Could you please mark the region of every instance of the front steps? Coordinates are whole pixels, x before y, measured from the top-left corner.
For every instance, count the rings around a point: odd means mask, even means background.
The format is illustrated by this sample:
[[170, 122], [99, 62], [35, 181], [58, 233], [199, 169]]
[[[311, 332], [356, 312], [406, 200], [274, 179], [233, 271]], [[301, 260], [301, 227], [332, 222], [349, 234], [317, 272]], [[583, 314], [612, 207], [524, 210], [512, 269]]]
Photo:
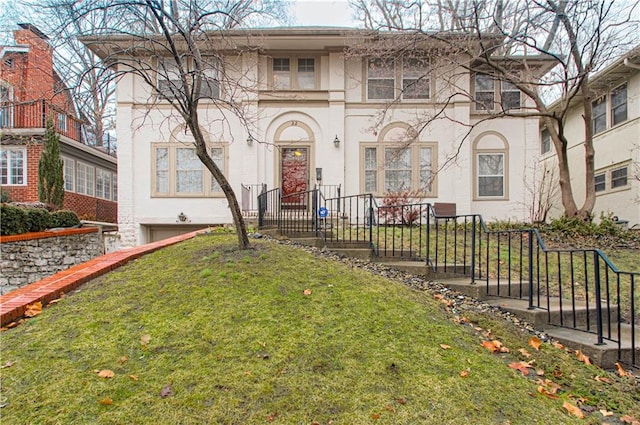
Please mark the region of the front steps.
[[[561, 323], [565, 326], [574, 326], [574, 320], [578, 328], [586, 323], [587, 313], [592, 324], [596, 315], [595, 306], [586, 307], [578, 305], [573, 310], [569, 300], [563, 300], [562, 310], [558, 298], [549, 298], [549, 313], [546, 309], [547, 298], [539, 300], [542, 308], [528, 309], [528, 282], [513, 282], [509, 285], [505, 280], [478, 280], [471, 282], [470, 275], [470, 265], [439, 264], [434, 267], [427, 265], [425, 261], [416, 259], [411, 252], [380, 253], [376, 256], [368, 241], [325, 241], [311, 232], [287, 233], [264, 229], [262, 233], [289, 238], [299, 243], [320, 248], [325, 248], [339, 255], [379, 262], [393, 268], [439, 282], [451, 289], [473, 298], [479, 299], [513, 314], [573, 350], [580, 350], [591, 358], [592, 362], [606, 369], [612, 369], [620, 359], [628, 364], [632, 364], [631, 326], [621, 323], [621, 342], [618, 348], [618, 343], [606, 339], [608, 330], [605, 330], [604, 344], [599, 345], [592, 325], [591, 332], [583, 330], [557, 326]], [[640, 336], [637, 329], [635, 345], [635, 363], [640, 357]], [[617, 328], [611, 330], [610, 339], [617, 339]], [[611, 317], [611, 322], [616, 323], [616, 317]], [[330, 232], [325, 235], [330, 238], [334, 235]], [[603, 305], [602, 314], [607, 314]], [[612, 306], [611, 315], [616, 310]]]

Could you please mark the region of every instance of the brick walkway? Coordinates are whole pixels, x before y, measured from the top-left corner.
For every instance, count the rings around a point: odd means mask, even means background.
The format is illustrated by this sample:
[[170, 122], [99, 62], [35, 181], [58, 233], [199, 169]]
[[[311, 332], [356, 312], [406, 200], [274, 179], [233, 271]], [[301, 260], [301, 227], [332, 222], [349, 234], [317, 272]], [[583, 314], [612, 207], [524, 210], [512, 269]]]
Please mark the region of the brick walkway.
[[44, 305], [75, 289], [80, 285], [119, 267], [130, 261], [157, 250], [194, 237], [202, 231], [195, 231], [156, 242], [103, 255], [87, 262], [77, 265], [36, 282], [27, 285], [4, 295], [0, 296], [0, 326], [4, 326], [23, 317], [27, 305], [40, 301]]

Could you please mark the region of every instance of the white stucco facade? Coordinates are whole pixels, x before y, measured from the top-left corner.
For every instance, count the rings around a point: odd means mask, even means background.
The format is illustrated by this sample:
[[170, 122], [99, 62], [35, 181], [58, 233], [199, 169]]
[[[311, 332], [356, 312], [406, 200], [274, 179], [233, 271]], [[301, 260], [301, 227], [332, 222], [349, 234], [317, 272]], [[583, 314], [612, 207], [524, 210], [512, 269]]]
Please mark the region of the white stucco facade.
[[[322, 185], [340, 185], [344, 196], [373, 191], [378, 200], [385, 196], [386, 178], [383, 155], [402, 145], [395, 137], [402, 132], [414, 131], [415, 139], [407, 146], [411, 153], [411, 167], [423, 169], [427, 163], [431, 171], [430, 190], [419, 187], [424, 176], [415, 169], [409, 171], [423, 202], [456, 202], [458, 213], [480, 213], [488, 220], [528, 220], [526, 192], [524, 186], [530, 164], [539, 154], [539, 127], [537, 118], [506, 117], [488, 120], [469, 97], [455, 93], [462, 87], [471, 92], [473, 76], [461, 66], [435, 67], [429, 72], [429, 98], [396, 101], [370, 100], [367, 91], [367, 59], [344, 55], [343, 51], [350, 38], [343, 32], [320, 30], [286, 34], [286, 29], [261, 38], [261, 47], [223, 59], [234, 66], [225, 74], [253, 84], [254, 90], [237, 95], [222, 91], [221, 96], [238, 96], [246, 121], [240, 120], [230, 111], [202, 101], [199, 122], [207, 140], [224, 155], [224, 171], [239, 199], [242, 185], [266, 183], [269, 189], [281, 186], [281, 150], [288, 147], [303, 149], [308, 153], [309, 187], [317, 183], [315, 169], [322, 168]], [[143, 80], [133, 74], [124, 74], [117, 83], [117, 116], [119, 177], [119, 223], [123, 246], [138, 245], [171, 233], [183, 229], [232, 222], [225, 196], [207, 189], [206, 176], [202, 193], [194, 195], [173, 192], [172, 168], [164, 169], [166, 158], [170, 161], [190, 144], [190, 135], [185, 133], [183, 122], [166, 102], [152, 102], [153, 93]], [[313, 88], [276, 90], [272, 85], [273, 57], [298, 58], [314, 58]], [[497, 161], [498, 176], [488, 177], [496, 187], [493, 197], [480, 194], [478, 165], [479, 155]], [[376, 169], [370, 169], [368, 184], [365, 177], [366, 155], [377, 155]], [[456, 75], [458, 86], [455, 90], [448, 85], [452, 75]], [[396, 71], [396, 88], [403, 77]], [[437, 114], [441, 113], [440, 119], [424, 120]], [[187, 219], [181, 223], [177, 217], [182, 213]], [[246, 142], [250, 134], [254, 142]], [[383, 109], [387, 114], [380, 120]]]

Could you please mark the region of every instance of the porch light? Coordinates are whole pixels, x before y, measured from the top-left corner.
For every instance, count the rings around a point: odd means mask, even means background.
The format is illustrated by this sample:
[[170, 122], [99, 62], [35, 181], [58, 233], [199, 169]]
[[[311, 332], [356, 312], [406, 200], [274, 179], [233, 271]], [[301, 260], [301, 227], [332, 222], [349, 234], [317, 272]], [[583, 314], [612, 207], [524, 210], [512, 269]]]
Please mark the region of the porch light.
[[336, 134], [334, 141], [333, 142], [335, 147], [338, 148], [340, 144], [340, 140]]
[[246, 141], [248, 146], [252, 146], [253, 142], [253, 137], [250, 135], [249, 135]]

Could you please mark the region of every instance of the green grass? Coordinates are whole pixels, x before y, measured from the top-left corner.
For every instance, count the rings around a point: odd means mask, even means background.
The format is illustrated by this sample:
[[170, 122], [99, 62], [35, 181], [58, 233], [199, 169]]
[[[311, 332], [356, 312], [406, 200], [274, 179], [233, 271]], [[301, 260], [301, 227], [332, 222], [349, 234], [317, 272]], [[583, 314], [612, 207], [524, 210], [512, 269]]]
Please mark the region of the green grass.
[[[474, 326], [456, 324], [453, 315], [428, 293], [412, 291], [401, 284], [273, 242], [255, 241], [253, 251], [236, 251], [234, 235], [208, 235], [155, 252], [87, 284], [35, 317], [1, 334], [1, 360], [2, 392], [0, 399], [2, 424], [313, 424], [503, 424], [598, 423], [598, 412], [580, 422], [562, 410], [562, 402], [583, 395], [592, 406], [640, 417], [640, 398], [631, 379], [608, 375], [611, 385], [592, 379], [607, 372], [578, 363], [569, 354], [545, 344], [539, 361], [549, 379], [556, 368], [563, 370], [562, 392], [558, 401], [535, 393], [538, 384], [506, 366], [507, 361], [519, 360], [516, 349], [526, 347], [527, 336], [485, 315], [472, 318], [511, 347], [511, 354], [493, 355], [481, 346], [482, 337]], [[116, 373], [112, 379], [99, 378], [96, 372], [107, 368]], [[173, 393], [163, 398], [160, 393], [167, 384]], [[101, 404], [107, 397], [113, 404]]]

